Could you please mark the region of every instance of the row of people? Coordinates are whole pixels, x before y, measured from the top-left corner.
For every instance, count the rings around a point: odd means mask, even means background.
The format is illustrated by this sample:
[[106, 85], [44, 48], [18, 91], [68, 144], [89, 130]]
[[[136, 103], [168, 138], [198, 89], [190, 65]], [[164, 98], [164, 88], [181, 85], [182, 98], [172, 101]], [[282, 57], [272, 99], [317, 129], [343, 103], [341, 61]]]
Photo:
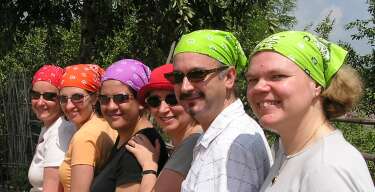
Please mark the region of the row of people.
[[[328, 120], [344, 114], [359, 100], [362, 87], [358, 74], [349, 67], [343, 66], [347, 52], [340, 47], [306, 32], [289, 31], [272, 35], [258, 44], [250, 56], [249, 63], [238, 41], [231, 33], [217, 30], [200, 30], [182, 36], [175, 49], [172, 64], [163, 65], [151, 71], [147, 66], [136, 60], [126, 59], [114, 63], [105, 71], [96, 65], [82, 64], [70, 66], [64, 70], [55, 66], [44, 66], [35, 74], [31, 93], [33, 110], [44, 125], [42, 129], [34, 158], [29, 171], [29, 178], [34, 191], [152, 191], [374, 191], [374, 185], [365, 162], [359, 153]], [[247, 99], [260, 124], [281, 136], [274, 146], [275, 158], [272, 154], [261, 127], [244, 110], [243, 105], [236, 92], [237, 73], [246, 70], [247, 90]], [[149, 111], [163, 131], [169, 135], [175, 148], [168, 161], [165, 144], [148, 118]]]
[[[163, 77], [163, 73], [152, 73], [150, 84], [145, 85], [149, 82], [150, 71], [148, 67], [136, 60], [126, 59], [112, 64], [101, 77], [101, 84], [97, 81], [103, 72], [101, 68], [95, 65], [82, 64], [70, 66], [57, 76], [52, 69], [62, 69], [55, 66], [45, 65], [35, 74], [31, 94], [33, 109], [39, 109], [34, 111], [44, 124], [43, 129], [53, 130], [59, 130], [50, 141], [55, 145], [45, 145], [38, 161], [35, 154], [29, 173], [30, 182], [33, 186], [32, 191], [57, 191], [61, 181], [63, 191], [118, 191], [122, 190], [129, 191], [137, 191], [142, 175], [146, 173], [131, 154], [125, 150], [124, 146], [131, 136], [137, 133], [141, 133], [151, 140], [157, 140], [163, 152], [159, 159], [158, 167], [162, 168], [167, 159], [167, 155], [164, 143], [148, 119], [146, 110], [137, 99], [141, 86], [143, 98], [153, 89], [160, 89], [170, 92], [169, 97], [177, 108], [173, 107], [169, 112], [167, 117], [155, 115], [156, 120], [172, 138], [172, 143], [177, 146], [186, 140], [191, 153], [194, 144], [201, 132], [200, 126], [179, 106], [173, 92], [173, 86]], [[176, 176], [186, 175], [190, 164], [184, 159], [178, 162], [168, 161], [166, 167], [170, 166], [170, 173], [177, 173]], [[61, 123], [56, 122], [58, 128], [52, 128], [40, 118], [42, 114], [51, 118], [54, 114], [65, 121]], [[55, 156], [49, 153], [52, 150], [59, 150], [62, 154], [67, 150], [65, 158], [61, 165], [62, 156]], [[70, 129], [76, 126], [77, 132], [70, 132], [69, 137], [62, 137], [68, 124]], [[173, 66], [169, 64], [162, 67], [160, 72], [173, 72]], [[46, 158], [57, 158], [56, 165], [46, 164]], [[56, 171], [54, 176], [46, 174], [45, 170], [53, 167]], [[60, 84], [51, 85], [56, 75], [60, 80]], [[42, 85], [38, 90], [38, 84], [47, 85], [54, 87], [53, 92]], [[61, 116], [60, 106], [66, 118], [73, 122], [70, 123]], [[100, 104], [100, 113], [96, 110], [96, 99]], [[64, 140], [64, 147], [59, 146], [59, 140]], [[55, 183], [48, 183], [46, 178], [53, 179]], [[148, 103], [152, 103], [152, 97], [147, 97]], [[156, 105], [149, 104], [150, 108], [156, 109]], [[46, 78], [39, 78], [40, 74], [45, 74]], [[57, 171], [60, 165], [60, 179]], [[164, 82], [160, 82], [160, 76], [164, 78]], [[38, 143], [37, 147], [39, 148], [44, 144]], [[150, 175], [161, 171], [152, 171]], [[50, 110], [60, 111], [55, 114]], [[169, 173], [165, 170], [161, 175]], [[54, 97], [47, 97], [50, 93]], [[32, 182], [39, 179], [38, 183]], [[33, 103], [39, 103], [38, 107]], [[42, 132], [41, 137], [46, 135]], [[144, 100], [142, 104], [147, 105]]]

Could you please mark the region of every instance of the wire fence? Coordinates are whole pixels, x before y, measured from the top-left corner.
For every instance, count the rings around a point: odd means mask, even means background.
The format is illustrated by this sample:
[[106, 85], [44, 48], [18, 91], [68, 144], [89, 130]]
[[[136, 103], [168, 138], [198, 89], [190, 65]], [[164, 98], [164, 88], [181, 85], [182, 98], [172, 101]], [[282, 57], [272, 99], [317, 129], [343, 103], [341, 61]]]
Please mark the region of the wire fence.
[[9, 74], [6, 82], [1, 85], [0, 94], [0, 191], [27, 191], [29, 188], [27, 177], [29, 163], [30, 163], [33, 156], [33, 152], [35, 147], [35, 143], [38, 137], [39, 131], [39, 126], [31, 110], [29, 100], [29, 93], [31, 76], [27, 74], [20, 73], [18, 74]]

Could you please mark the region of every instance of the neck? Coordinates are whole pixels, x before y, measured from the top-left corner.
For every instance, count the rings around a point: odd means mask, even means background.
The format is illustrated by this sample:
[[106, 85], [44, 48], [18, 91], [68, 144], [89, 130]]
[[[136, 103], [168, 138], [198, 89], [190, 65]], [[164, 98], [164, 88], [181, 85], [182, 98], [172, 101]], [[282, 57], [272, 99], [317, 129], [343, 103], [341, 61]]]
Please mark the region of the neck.
[[322, 113], [316, 114], [311, 113], [307, 113], [301, 121], [290, 121], [289, 125], [287, 125], [279, 132], [282, 142], [284, 148], [287, 155], [292, 155], [297, 153], [301, 151], [308, 146], [309, 146], [320, 138], [330, 133], [334, 129], [330, 126], [328, 121]]
[[152, 125], [147, 118], [143, 117], [139, 117], [139, 118], [135, 124], [135, 125], [129, 127], [123, 128], [118, 130], [119, 137], [119, 143], [118, 145], [120, 146], [129, 140], [138, 132], [143, 129], [149, 127], [153, 127]]
[[172, 143], [175, 147], [179, 146], [184, 140], [190, 136], [195, 133], [200, 133], [202, 132], [202, 128], [199, 124], [191, 123], [187, 126], [187, 128], [182, 130], [184, 130], [184, 131], [176, 133], [172, 133], [170, 134]]
[[96, 115], [94, 112], [92, 113], [91, 114], [88, 118], [88, 119], [80, 123], [75, 124], [77, 123], [74, 123], [78, 131], [78, 129], [79, 129], [87, 122], [94, 116], [96, 116]]
[[200, 123], [202, 128], [205, 133], [209, 127], [215, 119], [223, 110], [236, 101], [236, 99], [233, 95], [229, 95], [227, 99], [226, 97], [223, 102], [223, 107], [218, 110], [218, 112], [214, 114], [206, 113], [206, 115], [202, 115], [201, 117], [194, 116], [195, 119]]
[[50, 120], [46, 121], [43, 122], [43, 126], [48, 129], [60, 116], [56, 116], [56, 117]]

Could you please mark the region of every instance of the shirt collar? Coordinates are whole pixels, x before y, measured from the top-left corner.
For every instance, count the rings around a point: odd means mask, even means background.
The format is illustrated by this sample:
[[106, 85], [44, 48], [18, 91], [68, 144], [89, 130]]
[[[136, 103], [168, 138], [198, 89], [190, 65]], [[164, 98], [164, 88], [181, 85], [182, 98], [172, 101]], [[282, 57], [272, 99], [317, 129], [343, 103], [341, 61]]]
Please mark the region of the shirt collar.
[[245, 113], [243, 106], [243, 105], [240, 99], [237, 99], [237, 100], [225, 108], [214, 120], [208, 128], [206, 132], [201, 136], [197, 142], [197, 146], [201, 145], [205, 148], [208, 148], [209, 144], [225, 129], [232, 120], [232, 119], [241, 115]]

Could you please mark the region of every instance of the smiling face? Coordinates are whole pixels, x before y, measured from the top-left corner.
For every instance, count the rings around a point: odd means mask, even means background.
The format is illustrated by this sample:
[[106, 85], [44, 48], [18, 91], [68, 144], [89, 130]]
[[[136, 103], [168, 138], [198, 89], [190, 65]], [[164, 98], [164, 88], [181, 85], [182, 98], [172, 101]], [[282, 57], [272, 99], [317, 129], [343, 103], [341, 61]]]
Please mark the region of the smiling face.
[[193, 120], [190, 116], [184, 109], [181, 105], [178, 104], [173, 106], [174, 105], [168, 105], [164, 100], [167, 95], [174, 94], [173, 90], [167, 91], [169, 90], [155, 90], [150, 92], [149, 97], [153, 97], [154, 96], [159, 97], [162, 101], [158, 107], [151, 107], [149, 106], [150, 111], [153, 116], [158, 124], [160, 125], [164, 132], [171, 136], [175, 135], [180, 134], [186, 131], [188, 124], [193, 122]]
[[[182, 83], [176, 84], [174, 86], [175, 93], [180, 103], [189, 114], [199, 121], [205, 129], [222, 110], [223, 110], [228, 88], [224, 78], [219, 78], [219, 71], [214, 73], [208, 74], [204, 80], [199, 82], [191, 82], [184, 76]], [[179, 53], [174, 58], [174, 70], [186, 74], [191, 71], [196, 70], [208, 70], [221, 67], [218, 61], [208, 56], [196, 53]]]
[[[61, 115], [62, 114], [60, 106], [58, 102], [58, 98], [56, 97], [51, 101], [46, 100], [46, 99], [41, 96], [39, 99], [31, 99], [31, 103], [33, 112], [36, 114], [37, 118], [43, 122], [44, 126], [49, 126], [58, 119]], [[54, 93], [58, 94], [58, 89], [54, 86], [51, 84], [45, 81], [38, 81], [32, 86], [32, 91], [37, 92], [42, 94], [45, 93]]]
[[65, 87], [60, 90], [60, 96], [71, 98], [73, 94], [74, 95], [78, 94], [83, 96], [83, 98], [78, 102], [74, 102], [73, 103], [71, 99], [68, 99], [66, 103], [61, 103], [61, 106], [62, 110], [67, 118], [72, 122], [79, 128], [80, 127], [89, 120], [94, 111], [93, 106], [96, 102], [96, 95], [90, 95], [89, 92], [81, 88], [75, 87]]
[[303, 117], [312, 107], [314, 98], [316, 98], [320, 91], [313, 80], [306, 75], [299, 67], [286, 57], [274, 52], [260, 52], [251, 58], [250, 65], [246, 74], [246, 78], [248, 83], [247, 90], [247, 99], [254, 113], [255, 113], [263, 127], [272, 129], [277, 132], [281, 131], [282, 127], [287, 127], [291, 123], [301, 121]]
[[103, 95], [111, 97], [118, 94], [126, 94], [130, 96], [128, 100], [121, 103], [115, 103], [112, 98], [108, 103], [101, 103], [101, 109], [103, 116], [108, 122], [112, 128], [118, 130], [123, 129], [127, 130], [131, 129], [135, 127], [140, 116], [141, 111], [142, 107], [135, 98], [132, 92], [128, 86], [124, 84], [117, 80], [107, 80], [102, 83], [102, 86], [100, 91], [100, 95]]

